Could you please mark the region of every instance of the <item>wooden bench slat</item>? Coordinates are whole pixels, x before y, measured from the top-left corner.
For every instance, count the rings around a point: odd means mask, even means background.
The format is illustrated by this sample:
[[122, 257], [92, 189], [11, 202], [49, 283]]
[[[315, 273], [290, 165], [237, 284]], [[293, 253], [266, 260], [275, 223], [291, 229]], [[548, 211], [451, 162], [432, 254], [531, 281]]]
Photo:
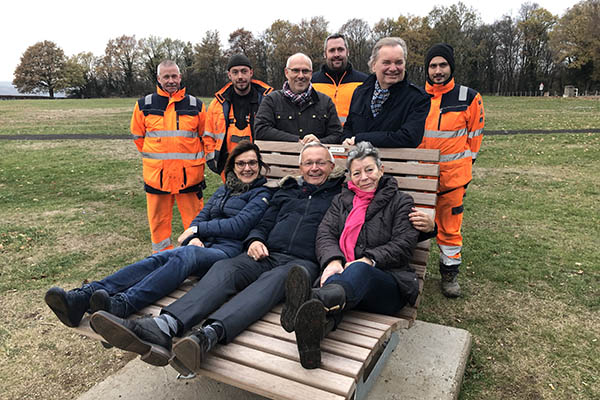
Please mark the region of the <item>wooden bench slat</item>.
[[304, 384], [344, 396], [348, 396], [355, 387], [355, 378], [349, 377], [319, 368], [312, 370], [308, 370], [304, 368], [297, 362], [268, 353], [265, 353], [258, 350], [234, 343], [231, 343], [225, 346], [219, 345], [213, 349], [212, 354], [243, 365]]
[[287, 379], [226, 360], [209, 356], [205, 361], [202, 368], [199, 372], [203, 375], [219, 381], [272, 399], [283, 400], [302, 400], [309, 399], [342, 400], [346, 397], [315, 388]]
[[371, 349], [376, 346], [379, 340], [374, 338], [364, 336], [348, 331], [339, 328], [329, 333], [327, 337], [338, 341], [366, 348]]
[[[355, 324], [349, 321], [344, 318], [339, 326], [339, 328], [344, 330], [362, 335], [367, 336], [378, 339], [390, 328], [387, 326], [383, 329], [378, 329], [373, 326], [367, 326], [359, 324]], [[280, 324], [280, 314], [271, 312], [263, 316], [262, 320], [268, 322], [275, 324]]]
[[[299, 362], [299, 356], [296, 344], [287, 341], [274, 338], [246, 330], [236, 337], [233, 342], [287, 358]], [[330, 371], [352, 377], [356, 377], [362, 371], [363, 363], [323, 351], [321, 359], [321, 368]]]
[[[332, 340], [327, 337], [321, 343], [321, 347], [323, 351], [327, 351], [331, 353], [346, 357], [363, 362], [370, 356], [370, 350], [366, 348], [342, 342], [336, 340]], [[285, 340], [291, 342], [295, 342], [295, 334], [286, 332], [281, 326], [262, 321], [258, 321], [246, 329], [250, 331]]]

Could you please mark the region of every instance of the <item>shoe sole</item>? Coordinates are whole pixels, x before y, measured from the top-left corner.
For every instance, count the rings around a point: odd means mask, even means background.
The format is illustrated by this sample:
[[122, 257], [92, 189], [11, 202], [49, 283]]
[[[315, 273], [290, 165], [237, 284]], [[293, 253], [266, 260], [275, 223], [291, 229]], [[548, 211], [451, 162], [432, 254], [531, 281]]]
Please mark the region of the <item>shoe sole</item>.
[[59, 319], [62, 323], [69, 327], [75, 327], [79, 326], [83, 313], [80, 319], [75, 322], [70, 318], [69, 313], [68, 306], [64, 297], [60, 294], [56, 292], [52, 292], [48, 291], [45, 296], [44, 299], [46, 303], [51, 309]]
[[321, 302], [314, 299], [303, 304], [297, 312], [296, 321], [296, 338], [301, 364], [305, 369], [313, 369], [320, 367], [321, 357], [320, 345], [323, 329], [323, 321], [325, 321], [326, 313]]
[[141, 355], [141, 360], [152, 365], [159, 366], [167, 366], [171, 357], [171, 353], [161, 347], [145, 341], [141, 339], [132, 331], [112, 318], [118, 318], [113, 316], [105, 311], [100, 311], [93, 314], [90, 320], [91, 327], [110, 344], [120, 349]]
[[308, 300], [310, 296], [311, 286], [306, 271], [301, 267], [295, 266], [291, 268], [285, 283], [285, 302], [283, 306], [280, 318], [281, 326], [288, 332], [293, 332], [296, 320], [296, 317], [298, 310], [302, 304]]
[[169, 362], [170, 366], [174, 369], [184, 378], [195, 376], [195, 373], [189, 369], [175, 356]]
[[187, 336], [178, 341], [173, 347], [173, 351], [177, 360], [186, 368], [191, 371], [195, 371], [199, 370], [204, 359], [204, 353], [201, 351], [200, 344], [195, 340], [189, 336]]

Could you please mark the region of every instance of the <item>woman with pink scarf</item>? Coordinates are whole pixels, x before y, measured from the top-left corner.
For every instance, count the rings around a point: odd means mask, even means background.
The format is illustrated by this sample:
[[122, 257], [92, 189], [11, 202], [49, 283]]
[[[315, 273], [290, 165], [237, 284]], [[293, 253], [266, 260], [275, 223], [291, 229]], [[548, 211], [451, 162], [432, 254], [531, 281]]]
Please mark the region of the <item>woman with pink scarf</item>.
[[[392, 315], [408, 304], [414, 305], [418, 292], [418, 282], [415, 272], [408, 264], [417, 242], [431, 236], [432, 232], [420, 235], [418, 230], [433, 230], [432, 219], [415, 211], [412, 197], [400, 191], [395, 178], [386, 175], [377, 151], [369, 142], [362, 142], [349, 152], [347, 163], [350, 180], [339, 195], [334, 198], [319, 227], [316, 243], [316, 255], [323, 269], [319, 288], [312, 288], [308, 273], [300, 266], [291, 269], [286, 282], [286, 299], [281, 316], [281, 324], [288, 332], [295, 331], [301, 363], [307, 369], [317, 368], [320, 364], [320, 340], [340, 323], [343, 309], [358, 309], [370, 312]], [[421, 228], [422, 220], [426, 220], [427, 228]]]

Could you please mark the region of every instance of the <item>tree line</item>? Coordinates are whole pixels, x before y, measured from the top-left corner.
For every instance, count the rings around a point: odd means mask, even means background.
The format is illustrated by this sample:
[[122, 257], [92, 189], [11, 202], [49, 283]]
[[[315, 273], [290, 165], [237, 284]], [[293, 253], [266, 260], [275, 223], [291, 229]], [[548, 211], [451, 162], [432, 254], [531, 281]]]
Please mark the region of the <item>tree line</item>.
[[[383, 18], [372, 26], [358, 18], [348, 20], [336, 31], [345, 35], [351, 61], [356, 69], [368, 72], [367, 64], [372, 47], [377, 40], [386, 36], [401, 36], [408, 44], [407, 71], [412, 82], [420, 84], [425, 80], [424, 56], [430, 45], [445, 41], [455, 48], [456, 80], [483, 93], [536, 92], [541, 82], [547, 92], [560, 94], [564, 85], [576, 85], [582, 94], [600, 89], [600, 0], [584, 0], [571, 7], [560, 17], [535, 3], [524, 3], [516, 16], [505, 15], [491, 24], [483, 24], [477, 11], [461, 2], [448, 6], [436, 6], [424, 17], [404, 15], [395, 18]], [[25, 51], [15, 71], [13, 84], [22, 92], [48, 91], [52, 98], [57, 90], [64, 90], [69, 96], [81, 98], [142, 95], [155, 90], [157, 65], [164, 59], [174, 60], [180, 67], [187, 90], [198, 96], [211, 96], [226, 83], [226, 62], [231, 54], [244, 52], [252, 61], [256, 77], [279, 89], [284, 81], [283, 69], [288, 55], [301, 51], [310, 56], [316, 69], [323, 63], [323, 41], [330, 32], [328, 21], [320, 15], [296, 24], [285, 20], [275, 20], [268, 29], [256, 35], [242, 27], [229, 34], [227, 48], [222, 45], [218, 31], [207, 31], [201, 41], [195, 44], [175, 39], [152, 36], [140, 39], [125, 35], [109, 40], [103, 55], [97, 56], [88, 51], [67, 57], [58, 45], [50, 41], [38, 42]]]

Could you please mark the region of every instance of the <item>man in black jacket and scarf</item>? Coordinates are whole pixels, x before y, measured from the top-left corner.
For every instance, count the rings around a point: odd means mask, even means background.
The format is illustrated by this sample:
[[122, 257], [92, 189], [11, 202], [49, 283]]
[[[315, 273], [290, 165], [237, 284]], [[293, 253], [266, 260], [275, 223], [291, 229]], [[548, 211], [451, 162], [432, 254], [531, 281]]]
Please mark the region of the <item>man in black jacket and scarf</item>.
[[[229, 343], [247, 327], [260, 318], [285, 298], [284, 284], [289, 270], [297, 264], [303, 267], [310, 273], [310, 279], [315, 280], [321, 272], [315, 254], [315, 241], [318, 227], [334, 196], [340, 192], [345, 178], [342, 168], [334, 170], [333, 156], [325, 146], [317, 142], [306, 144], [301, 153], [300, 166], [301, 178], [287, 177], [282, 179], [279, 190], [274, 194], [261, 222], [250, 232], [245, 241], [247, 253], [215, 263], [206, 275], [187, 294], [163, 309], [160, 316], [129, 320], [125, 320], [101, 311], [92, 316], [91, 325], [106, 341], [121, 349], [141, 354], [143, 361], [158, 366], [165, 365], [171, 360], [172, 366], [181, 372], [198, 371], [206, 354], [218, 343]], [[194, 330], [175, 345], [173, 359], [171, 350], [173, 337], [182, 335], [205, 319], [203, 327]]]
[[285, 70], [286, 81], [282, 90], [274, 91], [263, 100], [257, 112], [255, 119], [255, 127], [256, 139], [261, 140], [300, 142], [304, 144], [313, 141], [337, 144], [341, 143], [342, 128], [334, 103], [330, 97], [313, 89], [311, 82], [312, 72], [312, 60], [303, 53], [297, 53], [288, 58]]
[[374, 46], [369, 62], [369, 66], [373, 74], [369, 76], [365, 82], [354, 91], [347, 120], [344, 126], [344, 144], [353, 145], [362, 141], [370, 141], [375, 147], [410, 148], [415, 148], [421, 143], [424, 131], [425, 122], [430, 108], [430, 96], [421, 88], [411, 83], [407, 78], [405, 69], [407, 49], [406, 44], [401, 38], [388, 37], [380, 40]]

